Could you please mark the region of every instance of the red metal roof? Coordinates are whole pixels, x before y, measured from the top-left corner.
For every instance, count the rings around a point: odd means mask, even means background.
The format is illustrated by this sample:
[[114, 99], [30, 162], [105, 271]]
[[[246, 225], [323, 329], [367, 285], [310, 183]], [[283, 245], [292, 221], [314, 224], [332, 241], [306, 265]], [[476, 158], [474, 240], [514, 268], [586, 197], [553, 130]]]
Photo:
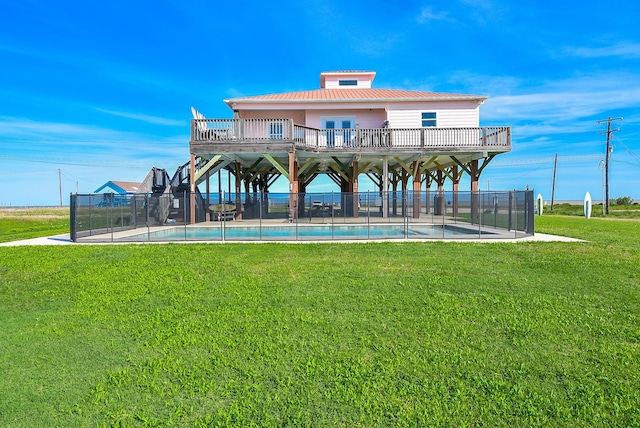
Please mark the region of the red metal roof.
[[330, 89], [323, 89], [275, 94], [233, 98], [224, 101], [228, 104], [242, 102], [331, 102], [335, 101], [342, 102], [403, 101], [433, 101], [474, 100], [483, 101], [487, 99], [487, 96], [431, 92], [427, 92], [404, 90], [378, 89], [370, 88], [332, 88]]

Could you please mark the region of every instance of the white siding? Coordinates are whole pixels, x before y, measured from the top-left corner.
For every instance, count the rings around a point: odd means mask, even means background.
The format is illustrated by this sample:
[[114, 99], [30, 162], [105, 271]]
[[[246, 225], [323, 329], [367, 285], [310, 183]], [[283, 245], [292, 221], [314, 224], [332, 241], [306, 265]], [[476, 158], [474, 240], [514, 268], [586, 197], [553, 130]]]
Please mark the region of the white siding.
[[295, 124], [305, 125], [305, 111], [278, 110], [241, 110], [239, 113], [240, 118], [245, 119], [292, 119]]
[[360, 128], [380, 128], [386, 119], [385, 111], [381, 109], [375, 110], [360, 110], [356, 109], [352, 110], [344, 109], [346, 110], [308, 110], [306, 114], [306, 125], [310, 127], [321, 128], [322, 126], [321, 117], [342, 116], [348, 116], [355, 117], [356, 125]]
[[422, 112], [436, 112], [437, 127], [447, 128], [466, 127], [479, 127], [479, 106], [475, 105], [472, 107], [439, 105], [435, 103], [430, 105], [416, 106], [412, 108], [403, 108], [399, 106], [395, 106], [387, 112], [390, 128], [418, 128], [422, 127]]
[[437, 112], [437, 127], [479, 127], [479, 105], [472, 101], [441, 101], [439, 102], [418, 102], [368, 103], [364, 102], [348, 103], [325, 103], [321, 105], [311, 102], [294, 106], [285, 104], [265, 103], [260, 105], [260, 110], [253, 110], [258, 106], [252, 105], [250, 109], [244, 109], [244, 105], [238, 106], [241, 118], [293, 118], [295, 123], [317, 128], [321, 128], [321, 117], [334, 116], [355, 116], [357, 125], [361, 128], [380, 128], [387, 119], [391, 128], [421, 128], [421, 112]]
[[[371, 88], [371, 81], [368, 77], [362, 76], [352, 76], [346, 75], [344, 76], [327, 76], [325, 79], [325, 88], [329, 89], [330, 88]], [[357, 86], [339, 86], [339, 80], [357, 80]]]

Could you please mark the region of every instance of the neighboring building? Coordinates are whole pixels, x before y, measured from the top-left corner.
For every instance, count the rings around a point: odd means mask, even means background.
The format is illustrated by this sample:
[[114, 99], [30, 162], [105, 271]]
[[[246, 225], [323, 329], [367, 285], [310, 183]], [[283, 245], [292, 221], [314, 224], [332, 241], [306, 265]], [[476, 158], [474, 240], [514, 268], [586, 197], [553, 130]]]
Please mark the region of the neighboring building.
[[109, 181], [103, 185], [93, 192], [96, 194], [109, 193], [120, 194], [118, 195], [136, 194], [141, 184], [136, 182], [114, 181]]
[[[387, 191], [412, 189], [416, 195], [422, 190], [428, 190], [434, 181], [441, 192], [446, 179], [451, 180], [455, 192], [463, 172], [469, 173], [472, 193], [477, 191], [481, 171], [496, 155], [511, 151], [511, 127], [480, 127], [480, 106], [487, 96], [373, 88], [374, 71], [337, 71], [320, 73], [320, 89], [276, 94], [233, 98], [224, 101], [234, 113], [234, 119], [207, 119], [195, 111], [191, 127], [190, 151], [191, 155], [191, 188], [208, 179], [214, 173], [224, 169], [234, 174], [237, 211], [242, 212], [240, 195], [241, 189], [266, 192], [276, 177], [285, 177], [289, 180], [291, 216], [301, 215], [303, 209], [296, 194], [305, 192], [308, 185], [319, 175], [324, 174], [333, 180], [341, 192], [355, 195], [344, 200], [345, 210], [357, 218], [358, 176], [365, 174], [378, 186], [384, 204], [388, 204]], [[413, 203], [414, 216], [420, 216], [420, 198]], [[389, 211], [383, 206], [383, 215]]]
[[99, 205], [104, 206], [129, 206], [129, 195], [135, 195], [140, 187], [140, 183], [119, 181], [109, 181], [94, 191], [95, 194], [102, 194], [104, 195], [103, 199], [99, 202]]

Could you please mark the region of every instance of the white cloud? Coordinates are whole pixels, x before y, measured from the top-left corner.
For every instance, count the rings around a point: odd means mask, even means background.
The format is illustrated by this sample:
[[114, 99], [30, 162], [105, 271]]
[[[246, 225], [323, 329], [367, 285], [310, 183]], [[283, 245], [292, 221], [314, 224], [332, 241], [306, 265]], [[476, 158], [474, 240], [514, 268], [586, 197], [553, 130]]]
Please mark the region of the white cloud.
[[189, 136], [164, 136], [122, 131], [95, 126], [42, 121], [0, 116], [0, 127], [3, 131], [0, 147], [1, 159], [16, 161], [86, 165], [106, 164], [119, 167], [124, 167], [146, 165], [169, 160], [175, 165], [188, 159], [188, 151], [186, 147]]
[[569, 124], [567, 131], [575, 132], [576, 123], [571, 121], [590, 117], [610, 111], [636, 107], [640, 98], [640, 76], [622, 73], [612, 73], [604, 75], [584, 76], [540, 83], [527, 87], [512, 88], [508, 89], [509, 95], [499, 95], [489, 98], [481, 108], [481, 115], [483, 119], [493, 121], [501, 119], [508, 122], [519, 121], [552, 124], [556, 126], [563, 126]]
[[183, 121], [176, 120], [153, 116], [142, 114], [117, 111], [109, 110], [101, 108], [96, 108], [96, 110], [110, 115], [127, 118], [144, 122], [152, 124], [167, 126], [178, 126], [185, 127], [189, 125]]
[[440, 21], [442, 20], [449, 21], [447, 12], [438, 12], [434, 11], [432, 7], [424, 7], [417, 18], [418, 23], [425, 23], [431, 21]]
[[[596, 123], [592, 121], [583, 121], [576, 123], [566, 123], [562, 122], [558, 123], [520, 123], [515, 125], [512, 130], [514, 141], [533, 138], [537, 144], [542, 144], [541, 137], [555, 136], [565, 134], [575, 134], [593, 132], [597, 129]], [[562, 144], [562, 141], [556, 138], [543, 144], [546, 147], [551, 147], [558, 144]], [[532, 146], [528, 143], [528, 147]]]
[[640, 86], [631, 91], [623, 89], [617, 89], [579, 92], [565, 91], [556, 92], [544, 90], [538, 93], [492, 97], [482, 108], [482, 118], [494, 120], [500, 118], [511, 120], [532, 120], [536, 121], [551, 120], [557, 122], [573, 120], [592, 116], [602, 112], [635, 106], [640, 96]]
[[564, 48], [563, 52], [568, 55], [585, 58], [617, 57], [627, 59], [631, 59], [640, 58], [640, 43], [618, 43], [610, 46], [598, 47], [575, 47], [569, 46]]
[[500, 21], [503, 21], [506, 13], [506, 7], [493, 0], [460, 0], [461, 5], [464, 7], [466, 15], [470, 18], [477, 24], [484, 26], [494, 24]]

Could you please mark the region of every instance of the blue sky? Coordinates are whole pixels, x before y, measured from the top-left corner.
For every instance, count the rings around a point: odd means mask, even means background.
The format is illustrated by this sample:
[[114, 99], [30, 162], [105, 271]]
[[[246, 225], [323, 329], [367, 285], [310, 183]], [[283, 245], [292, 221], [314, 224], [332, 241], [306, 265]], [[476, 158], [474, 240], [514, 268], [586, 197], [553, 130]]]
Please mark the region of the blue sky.
[[555, 200], [579, 200], [589, 190], [595, 200], [602, 198], [602, 172], [598, 167], [605, 151], [605, 125], [595, 121], [609, 117], [624, 117], [624, 121], [615, 122], [610, 174], [611, 197], [630, 196], [640, 200], [640, 1], [623, 0], [610, 4], [589, 0], [580, 2], [483, 0], [431, 1], [324, 0], [215, 2], [178, 0], [89, 2], [23, 0], [4, 4], [0, 22], [0, 206], [59, 205], [60, 170], [64, 205], [70, 192], [90, 193], [109, 180], [141, 181], [153, 165], [172, 172], [188, 159], [190, 106], [195, 106], [208, 117], [232, 117], [223, 98], [319, 88], [319, 72], [348, 69], [377, 71], [374, 87], [488, 95], [489, 99], [481, 106], [481, 126], [509, 125], [513, 126], [513, 152], [498, 157], [482, 172], [480, 189], [521, 189], [528, 185], [549, 200], [551, 195], [554, 154], [558, 154]]

